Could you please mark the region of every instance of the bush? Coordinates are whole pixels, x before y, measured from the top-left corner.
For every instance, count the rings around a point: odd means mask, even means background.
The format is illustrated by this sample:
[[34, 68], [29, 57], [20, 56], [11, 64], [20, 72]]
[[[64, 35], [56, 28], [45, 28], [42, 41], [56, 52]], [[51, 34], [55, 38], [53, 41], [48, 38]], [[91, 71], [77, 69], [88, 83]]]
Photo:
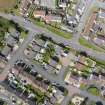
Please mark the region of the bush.
[[18, 5], [16, 5], [15, 4], [14, 9], [18, 9]]
[[25, 33], [28, 34], [29, 32], [29, 30], [26, 30]]
[[100, 101], [98, 101], [97, 100], [96, 105], [102, 105], [104, 104]]
[[87, 57], [88, 56], [86, 52], [85, 51], [81, 51], [80, 54], [81, 55]]

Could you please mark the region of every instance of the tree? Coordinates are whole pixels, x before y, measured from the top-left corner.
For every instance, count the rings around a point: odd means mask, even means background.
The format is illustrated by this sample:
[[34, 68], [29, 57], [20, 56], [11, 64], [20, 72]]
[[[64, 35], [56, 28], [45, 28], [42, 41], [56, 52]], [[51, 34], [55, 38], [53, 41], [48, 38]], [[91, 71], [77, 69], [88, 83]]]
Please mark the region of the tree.
[[10, 13], [13, 14], [14, 12], [15, 11], [11, 10]]
[[18, 5], [16, 5], [15, 4], [14, 9], [18, 9]]
[[20, 34], [23, 30], [23, 28], [18, 25], [20, 24], [13, 22], [15, 21], [11, 20], [9, 21], [11, 25], [15, 27], [18, 32], [19, 30]]
[[17, 24], [12, 20], [8, 21], [11, 22], [9, 23], [13, 25], [14, 24]]
[[28, 34], [29, 32], [29, 30], [25, 30], [25, 33]]
[[50, 56], [53, 56], [55, 51], [54, 46], [53, 44], [48, 44], [47, 48], [50, 54]]
[[42, 34], [40, 34], [40, 39], [44, 40], [45, 42], [47, 39], [47, 37]]
[[88, 56], [86, 52], [85, 51], [81, 51], [80, 54], [81, 55], [85, 56], [86, 58]]
[[58, 57], [56, 56], [55, 56], [51, 58], [57, 62], [59, 62], [60, 61]]
[[100, 101], [98, 101], [97, 100], [96, 105], [102, 105], [104, 104]]
[[59, 46], [63, 48], [67, 47], [62, 43], [59, 43]]
[[43, 80], [43, 78], [38, 76], [37, 75], [36, 80], [41, 81]]

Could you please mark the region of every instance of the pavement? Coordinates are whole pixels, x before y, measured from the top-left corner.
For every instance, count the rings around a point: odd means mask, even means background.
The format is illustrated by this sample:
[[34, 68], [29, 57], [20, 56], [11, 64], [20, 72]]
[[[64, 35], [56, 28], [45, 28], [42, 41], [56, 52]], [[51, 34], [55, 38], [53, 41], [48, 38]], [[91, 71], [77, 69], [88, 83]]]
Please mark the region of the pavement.
[[[1, 79], [0, 79], [1, 81], [5, 79], [5, 78], [8, 73], [9, 69], [13, 66], [15, 61], [18, 59], [25, 59], [24, 55], [23, 57], [23, 52], [27, 45], [32, 39], [35, 35], [39, 33], [43, 33], [47, 36], [49, 36], [53, 38], [53, 40], [54, 40], [59, 43], [65, 43], [65, 42], [76, 50], [78, 51], [82, 50], [80, 51], [86, 51], [88, 55], [89, 55], [96, 58], [97, 59], [101, 60], [105, 60], [105, 53], [103, 52], [98, 52], [91, 49], [85, 47], [79, 44], [78, 41], [79, 38], [86, 21], [86, 19], [89, 15], [92, 7], [95, 5], [99, 7], [105, 8], [105, 4], [102, 3], [95, 0], [90, 0], [89, 5], [88, 3], [85, 11], [85, 12], [82, 17], [80, 21], [80, 23], [77, 28], [78, 32], [73, 34], [73, 38], [70, 40], [66, 39], [55, 34], [51, 32], [44, 28], [39, 27], [34, 24], [31, 22], [24, 20], [24, 18], [19, 16], [14, 16], [10, 14], [0, 13], [0, 16], [4, 16], [3, 17], [8, 19], [13, 20], [18, 23], [23, 27], [29, 30], [29, 34], [27, 38], [24, 41], [17, 51], [13, 55], [9, 61], [7, 66], [5, 68], [2, 74], [0, 74], [4, 77]], [[63, 77], [63, 71], [60, 76], [58, 76], [54, 77], [45, 71], [38, 65], [35, 65], [34, 63], [35, 67], [35, 70], [42, 75], [52, 82], [56, 82], [63, 86], [67, 88], [69, 92], [68, 96], [66, 97], [65, 98], [61, 105], [66, 105], [72, 96], [72, 95], [76, 93], [81, 94], [88, 97], [92, 100], [96, 101], [101, 100], [103, 103], [105, 105], [105, 101], [104, 101], [98, 97], [96, 96], [94, 96], [85, 91], [83, 91], [77, 88], [72, 86], [72, 85], [67, 86], [63, 80], [62, 75]], [[31, 61], [27, 61], [29, 65], [33, 64]]]

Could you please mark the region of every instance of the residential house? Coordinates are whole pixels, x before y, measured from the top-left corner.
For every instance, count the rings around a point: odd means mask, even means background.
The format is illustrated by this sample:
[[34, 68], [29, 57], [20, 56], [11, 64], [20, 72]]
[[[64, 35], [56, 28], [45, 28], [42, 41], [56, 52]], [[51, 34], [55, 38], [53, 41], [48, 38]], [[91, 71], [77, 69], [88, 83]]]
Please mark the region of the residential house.
[[62, 18], [59, 16], [53, 15], [51, 14], [45, 15], [45, 11], [39, 10], [41, 11], [35, 11], [33, 15], [34, 15], [34, 18], [39, 18], [46, 22], [47, 23], [55, 22], [60, 23], [61, 23]]

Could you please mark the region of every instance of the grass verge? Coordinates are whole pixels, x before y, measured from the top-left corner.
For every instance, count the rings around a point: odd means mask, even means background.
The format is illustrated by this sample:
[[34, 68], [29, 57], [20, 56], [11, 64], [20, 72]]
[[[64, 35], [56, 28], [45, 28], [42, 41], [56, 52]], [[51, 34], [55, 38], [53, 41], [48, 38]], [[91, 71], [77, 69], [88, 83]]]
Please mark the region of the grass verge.
[[56, 28], [46, 24], [43, 22], [32, 19], [31, 19], [33, 23], [41, 27], [45, 28], [54, 33], [57, 35], [58, 35], [67, 39], [71, 39], [72, 38], [72, 34], [64, 31], [60, 29]]
[[81, 37], [79, 40], [79, 43], [84, 46], [88, 48], [90, 48], [96, 51], [103, 52], [105, 52], [105, 50], [104, 50], [101, 48], [95, 45], [90, 43], [85, 39]]
[[72, 34], [61, 30], [53, 27], [51, 26], [47, 26], [47, 29], [52, 32], [67, 39], [71, 39], [72, 38]]

